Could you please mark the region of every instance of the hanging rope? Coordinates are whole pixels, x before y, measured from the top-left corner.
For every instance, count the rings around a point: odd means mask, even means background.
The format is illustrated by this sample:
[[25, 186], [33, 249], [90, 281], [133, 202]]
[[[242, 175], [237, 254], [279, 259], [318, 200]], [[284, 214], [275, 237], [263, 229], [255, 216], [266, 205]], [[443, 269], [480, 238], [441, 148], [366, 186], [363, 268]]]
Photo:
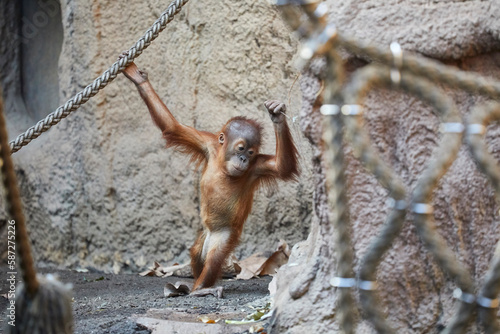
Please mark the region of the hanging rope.
[[27, 292], [32, 296], [36, 294], [39, 286], [33, 260], [31, 253], [28, 234], [22, 209], [22, 205], [11, 155], [8, 149], [8, 137], [3, 109], [3, 100], [0, 90], [0, 161], [3, 183], [6, 195], [7, 208], [10, 220], [7, 224], [10, 232], [11, 221], [15, 229], [16, 250], [20, 258], [20, 266], [22, 269], [22, 278], [25, 283]]
[[[288, 24], [306, 39], [299, 54], [298, 67], [304, 69], [313, 57], [324, 57], [327, 61], [325, 90], [318, 99], [323, 102], [320, 112], [326, 117], [323, 131], [324, 159], [327, 166], [326, 176], [331, 213], [330, 218], [336, 232], [337, 270], [331, 283], [337, 290], [336, 316], [342, 333], [355, 333], [358, 322], [357, 310], [352, 295], [354, 287], [358, 291], [364, 316], [371, 322], [378, 333], [395, 333], [383, 312], [377, 294], [377, 269], [384, 255], [401, 233], [407, 213], [412, 215], [416, 229], [425, 247], [434, 257], [439, 267], [458, 285], [453, 295], [459, 302], [455, 313], [442, 333], [447, 334], [465, 333], [477, 310], [486, 333], [499, 333], [500, 326], [497, 320], [500, 288], [500, 257], [496, 251], [483, 284], [475, 284], [465, 265], [458, 259], [437, 230], [433, 215], [432, 194], [440, 179], [456, 159], [465, 132], [470, 150], [479, 167], [494, 186], [498, 200], [500, 200], [500, 168], [494, 158], [489, 154], [483, 138], [488, 124], [500, 121], [500, 104], [493, 104], [475, 108], [466, 123], [461, 117], [453, 103], [435, 84], [440, 83], [453, 88], [486, 95], [494, 99], [500, 99], [500, 82], [472, 73], [465, 72], [416, 55], [404, 54], [396, 42], [387, 48], [357, 39], [337, 30], [333, 24], [329, 24], [327, 4], [318, 0], [277, 0]], [[404, 184], [391, 167], [383, 161], [367, 133], [363, 119], [363, 100], [369, 90], [374, 88], [385, 88], [413, 94], [429, 103], [441, 120], [442, 135], [440, 143], [412, 191], [407, 191]], [[353, 256], [346, 184], [344, 178], [345, 164], [342, 153], [345, 142], [351, 144], [355, 155], [389, 192], [390, 211], [385, 224], [370, 245], [360, 264], [357, 276], [353, 272]], [[344, 85], [345, 71], [337, 54], [339, 47], [374, 60], [372, 64], [354, 72], [349, 82]], [[301, 11], [292, 5], [301, 5]]]
[[138, 57], [165, 28], [167, 24], [171, 22], [175, 16], [189, 0], [174, 0], [162, 14], [137, 42], [128, 51], [128, 55], [120, 59], [114, 63], [100, 76], [61, 106], [44, 118], [21, 134], [14, 140], [9, 143], [13, 154], [25, 146], [58, 123], [64, 118], [84, 104], [109, 83], [114, 80], [119, 73]]

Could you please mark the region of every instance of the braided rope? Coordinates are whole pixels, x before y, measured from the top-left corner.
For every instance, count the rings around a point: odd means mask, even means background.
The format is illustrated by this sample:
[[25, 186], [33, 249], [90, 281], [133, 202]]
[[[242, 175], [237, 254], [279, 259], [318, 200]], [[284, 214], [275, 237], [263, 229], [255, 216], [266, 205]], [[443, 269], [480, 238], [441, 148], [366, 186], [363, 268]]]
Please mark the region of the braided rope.
[[[500, 168], [494, 158], [492, 157], [483, 141], [484, 134], [480, 133], [473, 133], [469, 131], [466, 137], [468, 143], [472, 154], [480, 169], [488, 178], [494, 187], [497, 200], [500, 200]], [[479, 295], [491, 299], [496, 299], [500, 291], [500, 254], [496, 253], [493, 258], [489, 269], [485, 276], [484, 283]], [[480, 124], [486, 127], [488, 124], [500, 121], [500, 104], [492, 103], [486, 106], [475, 108], [469, 118], [468, 124]], [[497, 308], [479, 307], [479, 313], [480, 319], [485, 329], [486, 334], [500, 333], [500, 326], [497, 319]], [[500, 242], [497, 246], [497, 250], [500, 248]]]
[[165, 28], [167, 24], [171, 22], [175, 16], [189, 0], [174, 0], [162, 14], [145, 33], [128, 51], [128, 56], [125, 56], [114, 63], [105, 71], [91, 83], [54, 111], [21, 134], [14, 140], [10, 142], [11, 152], [14, 153], [30, 143], [34, 139], [38, 137], [43, 133], [47, 131], [85, 103], [109, 83], [115, 79], [118, 74], [122, 72], [124, 68], [138, 57]]
[[[470, 92], [483, 94], [495, 98], [500, 98], [500, 82], [468, 72], [458, 70], [454, 67], [442, 64], [437, 61], [425, 58], [423, 57], [406, 53], [401, 65], [401, 71], [413, 73], [418, 76], [426, 77], [429, 81], [444, 84], [450, 87], [462, 89]], [[394, 57], [390, 50], [381, 46], [372, 44], [366, 41], [360, 40], [345, 34], [339, 34], [337, 43], [353, 53], [366, 56], [390, 66], [393, 62]]]
[[[314, 56], [327, 56], [330, 73], [326, 79], [325, 103], [321, 109], [327, 117], [323, 131], [325, 146], [324, 156], [326, 161], [332, 161], [326, 173], [327, 183], [337, 189], [329, 189], [329, 200], [334, 224], [338, 235], [335, 241], [339, 255], [338, 272], [345, 277], [350, 277], [353, 260], [348, 218], [343, 171], [339, 170], [343, 165], [341, 134], [344, 123], [346, 128], [346, 140], [351, 143], [355, 154], [387, 190], [396, 204], [378, 235], [372, 241], [365, 255], [361, 260], [356, 283], [343, 284], [347, 286], [357, 286], [364, 315], [371, 322], [378, 333], [395, 333], [386, 320], [380, 308], [375, 289], [376, 270], [384, 254], [391, 246], [403, 227], [406, 211], [405, 188], [402, 182], [379, 156], [364, 128], [363, 119], [360, 115], [360, 103], [369, 89], [380, 87], [401, 90], [413, 94], [431, 104], [443, 123], [444, 134], [410, 196], [409, 202], [417, 232], [428, 251], [432, 253], [439, 267], [455, 281], [459, 289], [456, 297], [460, 300], [457, 311], [442, 333], [465, 333], [477, 309], [486, 333], [500, 333], [500, 326], [496, 318], [499, 303], [500, 279], [500, 241], [478, 296], [474, 295], [475, 287], [471, 275], [447, 245], [444, 239], [437, 231], [433, 215], [432, 194], [438, 182], [456, 158], [461, 145], [464, 126], [452, 100], [437, 89], [434, 83], [440, 83], [453, 88], [481, 94], [496, 99], [500, 98], [500, 82], [471, 73], [465, 72], [416, 55], [397, 53], [398, 48], [390, 50], [355, 38], [339, 32], [328, 23], [327, 12], [323, 3], [313, 0], [279, 0], [284, 18], [291, 27], [307, 39], [297, 61], [298, 68], [304, 68]], [[493, 104], [486, 107], [478, 108], [471, 114], [469, 122], [471, 129], [467, 136], [467, 142], [480, 169], [490, 180], [500, 202], [500, 168], [491, 156], [482, 140], [487, 124], [500, 120], [500, 104]], [[356, 71], [345, 88], [340, 88], [344, 74], [340, 59], [331, 58], [339, 46], [355, 54], [363, 56], [378, 62]], [[351, 303], [347, 289], [343, 288], [339, 290], [338, 318], [341, 328], [346, 332], [352, 332], [356, 326], [354, 315], [355, 307], [347, 309]], [[309, 19], [305, 23], [296, 7], [285, 5], [298, 3]], [[344, 114], [343, 107], [349, 107]], [[346, 104], [341, 107], [341, 100]]]
[[[364, 123], [361, 115], [346, 117], [347, 131], [347, 138], [352, 144], [354, 153], [364, 164], [367, 169], [373, 173], [382, 185], [389, 190], [389, 194], [395, 203], [404, 201], [406, 193], [403, 183], [372, 148], [367, 134], [363, 129]], [[371, 243], [366, 254], [362, 259], [358, 274], [359, 281], [376, 281], [376, 270], [384, 254], [391, 246], [394, 240], [402, 230], [407, 210], [397, 208], [395, 204], [384, 225], [376, 238]], [[346, 104], [361, 105], [362, 99], [372, 86], [385, 85], [388, 73], [379, 73], [382, 69], [369, 66], [360, 71], [356, 72], [345, 90]], [[379, 333], [396, 333], [387, 323], [386, 316], [374, 305], [379, 305], [376, 291], [360, 289], [361, 305], [367, 317]]]
[[19, 255], [23, 281], [25, 282], [27, 292], [32, 298], [37, 292], [39, 287], [39, 283], [36, 276], [36, 272], [33, 258], [31, 254], [31, 250], [28, 233], [22, 207], [19, 189], [17, 185], [17, 180], [11, 155], [8, 149], [8, 135], [4, 115], [2, 94], [0, 90], [0, 159], [2, 178], [6, 196], [7, 208], [10, 218], [14, 221], [16, 248]]
[[[329, 168], [326, 171], [326, 181], [330, 206], [330, 219], [335, 228], [336, 232], [337, 258], [338, 258], [337, 269], [337, 276], [343, 278], [354, 278], [354, 272], [352, 267], [353, 259], [353, 252], [351, 242], [348, 205], [346, 192], [347, 190], [344, 172], [345, 168], [343, 148], [343, 123], [339, 115], [325, 118], [322, 140], [327, 148], [324, 155], [324, 159]], [[355, 315], [353, 311], [354, 307], [354, 299], [350, 290], [345, 288], [339, 288], [338, 295], [338, 316], [341, 327], [345, 334], [349, 334], [354, 333], [356, 328]], [[339, 102], [339, 98], [336, 93], [339, 89], [338, 83], [343, 80], [336, 75], [339, 73], [333, 63], [339, 64], [339, 57], [333, 49], [327, 56], [327, 61], [329, 70], [328, 75], [325, 100], [331, 104]]]

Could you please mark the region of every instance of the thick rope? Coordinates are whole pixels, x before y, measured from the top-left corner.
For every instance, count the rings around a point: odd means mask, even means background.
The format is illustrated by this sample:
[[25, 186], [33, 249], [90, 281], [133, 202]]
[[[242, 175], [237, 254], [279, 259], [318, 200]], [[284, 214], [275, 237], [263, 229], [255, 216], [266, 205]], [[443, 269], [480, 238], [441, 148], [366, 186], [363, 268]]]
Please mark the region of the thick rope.
[[[323, 133], [325, 161], [331, 161], [326, 174], [327, 183], [336, 189], [329, 189], [329, 201], [337, 237], [334, 242], [338, 253], [337, 285], [338, 291], [337, 319], [342, 330], [348, 333], [356, 328], [355, 307], [350, 299], [349, 287], [358, 289], [365, 317], [371, 322], [378, 333], [395, 333], [386, 320], [376, 296], [376, 273], [383, 256], [402, 230], [407, 210], [411, 211], [416, 230], [428, 251], [432, 253], [439, 267], [453, 279], [459, 288], [454, 295], [459, 299], [458, 309], [442, 333], [465, 333], [477, 310], [487, 334], [500, 333], [500, 326], [496, 318], [498, 309], [500, 288], [500, 242], [492, 260], [483, 285], [478, 296], [471, 276], [465, 265], [460, 262], [437, 230], [433, 215], [432, 194], [439, 181], [456, 158], [461, 145], [465, 126], [451, 99], [441, 92], [433, 83], [440, 83], [453, 88], [481, 94], [496, 99], [500, 98], [500, 82], [472, 73], [465, 72], [416, 55], [407, 54], [403, 55], [398, 44], [390, 49], [359, 40], [338, 31], [333, 25], [329, 24], [326, 5], [317, 0], [278, 0], [285, 19], [290, 26], [306, 39], [299, 54], [298, 68], [305, 68], [314, 56], [326, 57], [329, 66], [326, 80], [325, 99], [321, 111], [326, 115]], [[405, 199], [405, 187], [390, 166], [386, 165], [372, 145], [363, 123], [361, 102], [368, 90], [377, 87], [400, 90], [415, 95], [432, 105], [443, 123], [440, 144], [434, 152], [409, 198]], [[360, 264], [356, 281], [350, 279], [353, 261], [348, 212], [343, 166], [342, 145], [342, 130], [345, 123], [346, 141], [352, 145], [354, 153], [377, 178], [381, 185], [387, 188], [394, 205], [381, 231], [372, 241]], [[500, 104], [495, 104], [484, 108], [479, 108], [471, 114], [467, 140], [478, 166], [494, 186], [498, 201], [500, 201], [500, 168], [481, 140], [489, 122], [500, 121]], [[356, 71], [347, 85], [340, 87], [344, 73], [340, 60], [332, 56], [340, 46], [355, 54], [376, 61], [372, 64]], [[309, 19], [305, 21], [301, 11], [291, 4], [299, 4]]]
[[30, 143], [34, 139], [35, 139], [58, 123], [64, 118], [84, 104], [109, 83], [115, 79], [118, 74], [122, 72], [124, 68], [138, 57], [165, 28], [167, 24], [171, 22], [175, 16], [189, 0], [173, 0], [167, 9], [154, 23], [145, 33], [128, 51], [128, 56], [125, 56], [114, 63], [100, 76], [61, 106], [20, 135], [14, 140], [10, 142], [11, 152], [14, 153]]
[[[39, 287], [39, 283], [36, 277], [36, 272], [33, 259], [31, 253], [28, 234], [26, 226], [25, 219], [22, 209], [22, 204], [13, 163], [8, 147], [8, 135], [4, 116], [2, 95], [0, 90], [0, 159], [3, 183], [6, 195], [7, 208], [9, 216], [14, 222], [15, 232], [16, 250], [19, 255], [20, 261], [20, 266], [23, 280], [25, 283], [28, 294], [32, 297], [37, 293]], [[12, 225], [7, 223], [9, 232]]]
[[[484, 141], [484, 133], [469, 131], [466, 138], [472, 154], [477, 162], [479, 168], [488, 178], [492, 184], [498, 201], [500, 198], [500, 168], [495, 158], [489, 153]], [[494, 255], [488, 271], [485, 276], [484, 283], [479, 295], [492, 300], [496, 299], [500, 291], [500, 255], [498, 252], [500, 245], [500, 241], [496, 248], [497, 250]], [[468, 125], [472, 124], [481, 125], [485, 127], [492, 123], [500, 121], [500, 104], [492, 103], [486, 106], [482, 106], [474, 109], [469, 118]], [[482, 323], [485, 328], [485, 333], [488, 334], [500, 333], [500, 326], [497, 317], [497, 308], [487, 307], [479, 307], [479, 316]]]
[[[404, 224], [406, 210], [397, 207], [397, 203], [404, 203], [406, 192], [403, 183], [385, 163], [371, 145], [368, 135], [363, 129], [364, 124], [362, 114], [346, 117], [348, 141], [352, 143], [355, 155], [363, 161], [366, 168], [372, 172], [383, 186], [389, 190], [389, 195], [394, 203], [393, 207], [377, 238], [371, 243], [366, 254], [361, 261], [358, 277], [359, 281], [376, 282], [376, 270], [386, 251], [391, 247], [394, 240], [399, 234]], [[373, 87], [387, 84], [386, 72], [380, 76], [379, 68], [375, 68], [368, 66], [362, 71], [355, 73], [349, 84], [345, 89], [346, 104], [353, 105], [361, 105], [365, 94]], [[396, 333], [386, 321], [386, 317], [377, 305], [379, 305], [376, 290], [366, 290], [360, 289], [360, 295], [361, 305], [366, 316], [372, 323], [379, 333]]]
[[[352, 267], [353, 259], [353, 253], [349, 220], [349, 214], [347, 198], [347, 189], [344, 171], [345, 167], [343, 147], [343, 129], [344, 125], [338, 115], [326, 117], [324, 124], [324, 129], [322, 139], [327, 149], [325, 150], [324, 159], [327, 165], [326, 176], [326, 181], [330, 207], [330, 218], [336, 232], [336, 238], [335, 243], [337, 247], [337, 267], [336, 276], [342, 279], [350, 279], [354, 278], [354, 272]], [[338, 301], [337, 305], [339, 322], [344, 333], [349, 334], [355, 333], [356, 325], [354, 307], [355, 304], [351, 289], [340, 287], [338, 291]], [[338, 83], [343, 81], [337, 75], [338, 73], [333, 64], [338, 63], [339, 56], [333, 49], [327, 56], [327, 63], [329, 71], [327, 77], [325, 100], [329, 104], [334, 104], [340, 102], [337, 92], [339, 88]]]
[[[436, 61], [419, 56], [406, 53], [401, 65], [401, 71], [407, 71], [419, 76], [426, 77], [429, 81], [442, 83], [454, 88], [458, 88], [470, 92], [483, 94], [495, 98], [500, 98], [500, 82], [472, 73], [458, 70], [452, 66], [444, 65]], [[339, 34], [337, 43], [353, 53], [366, 56], [390, 66], [393, 62], [394, 58], [393, 54], [388, 49], [381, 46], [372, 44], [366, 41], [360, 40], [346, 34]]]

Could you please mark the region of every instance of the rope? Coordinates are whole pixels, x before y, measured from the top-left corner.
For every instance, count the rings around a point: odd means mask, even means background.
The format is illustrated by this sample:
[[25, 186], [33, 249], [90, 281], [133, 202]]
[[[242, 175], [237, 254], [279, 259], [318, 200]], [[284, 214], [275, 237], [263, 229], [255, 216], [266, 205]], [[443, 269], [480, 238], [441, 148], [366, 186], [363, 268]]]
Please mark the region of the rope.
[[[402, 181], [392, 171], [372, 148], [367, 133], [363, 130], [364, 122], [362, 117], [359, 115], [346, 118], [346, 136], [349, 142], [352, 142], [355, 155], [363, 161], [366, 168], [374, 174], [381, 184], [389, 190], [389, 195], [394, 201], [393, 208], [379, 234], [378, 238], [372, 242], [362, 260], [358, 275], [359, 281], [375, 281], [377, 267], [386, 251], [390, 248], [394, 240], [399, 234], [404, 224], [406, 210], [398, 209], [396, 203], [401, 203], [405, 201], [406, 191]], [[387, 73], [380, 73], [380, 68], [367, 67], [362, 71], [357, 72], [345, 90], [352, 93], [346, 93], [346, 103], [360, 105], [365, 94], [372, 88], [387, 82]], [[360, 290], [361, 304], [366, 316], [373, 324], [376, 330], [381, 333], [396, 333], [385, 321], [386, 316], [376, 307], [378, 298], [374, 290]]]
[[88, 101], [92, 97], [96, 94], [109, 83], [114, 80], [119, 73], [138, 57], [165, 28], [167, 24], [171, 22], [175, 16], [189, 0], [174, 0], [162, 14], [145, 33], [128, 51], [128, 56], [125, 56], [114, 63], [90, 84], [54, 111], [21, 134], [14, 140], [9, 143], [13, 154], [41, 135]]
[[[8, 149], [8, 137], [4, 115], [3, 106], [3, 100], [0, 90], [0, 158], [2, 177], [4, 187], [6, 194], [7, 209], [10, 216], [14, 222], [15, 232], [15, 238], [17, 249], [20, 259], [20, 266], [23, 280], [26, 286], [26, 290], [31, 297], [35, 295], [39, 287], [39, 283], [36, 277], [36, 272], [33, 259], [31, 253], [28, 234], [22, 209], [22, 205], [11, 155]], [[8, 229], [11, 225], [8, 223]]]
[[[328, 69], [321, 113], [326, 116], [323, 128], [324, 158], [327, 165], [326, 178], [329, 189], [330, 218], [336, 229], [337, 273], [331, 284], [338, 288], [337, 318], [341, 329], [346, 333], [353, 333], [356, 327], [356, 310], [349, 288], [358, 288], [363, 314], [372, 324], [378, 333], [396, 333], [381, 310], [376, 291], [376, 272], [384, 254], [392, 245], [402, 230], [407, 212], [411, 212], [416, 229], [425, 247], [434, 257], [438, 265], [458, 285], [454, 296], [460, 301], [457, 310], [442, 333], [465, 333], [477, 310], [486, 333], [500, 333], [500, 326], [496, 318], [499, 304], [500, 282], [500, 241], [478, 295], [474, 295], [476, 288], [471, 275], [448, 246], [437, 230], [433, 215], [432, 194], [439, 181], [456, 158], [461, 145], [465, 126], [453, 102], [434, 83], [439, 83], [453, 88], [481, 94], [496, 99], [500, 99], [500, 82], [471, 73], [465, 72], [416, 55], [404, 55], [398, 43], [393, 43], [390, 49], [361, 40], [338, 31], [328, 20], [326, 4], [316, 0], [277, 0], [283, 15], [289, 26], [306, 39], [299, 54], [298, 67], [304, 70], [313, 57], [326, 57]], [[443, 135], [438, 146], [412, 192], [408, 195], [403, 183], [390, 166], [385, 163], [374, 148], [364, 127], [362, 102], [368, 91], [375, 88], [398, 90], [415, 95], [431, 105], [442, 122]], [[355, 155], [388, 191], [392, 206], [386, 221], [362, 258], [356, 278], [352, 277], [353, 258], [351, 242], [342, 145], [344, 141], [351, 144]], [[500, 121], [500, 104], [492, 104], [475, 109], [470, 116], [467, 134], [467, 142], [479, 167], [492, 183], [500, 202], [500, 167], [488, 151], [482, 139], [488, 123]], [[372, 64], [354, 72], [349, 82], [344, 84], [344, 69], [336, 51], [341, 47], [359, 56], [373, 60]], [[292, 4], [298, 4], [305, 15]]]
[[[492, 157], [483, 141], [484, 133], [474, 133], [470, 130], [466, 137], [467, 143], [469, 144], [471, 152], [477, 162], [480, 169], [488, 178], [493, 185], [497, 199], [500, 199], [500, 168], [497, 163], [495, 158]], [[500, 255], [496, 251], [489, 269], [485, 276], [484, 283], [479, 295], [489, 299], [495, 299], [500, 292]], [[474, 109], [469, 118], [468, 124], [479, 124], [485, 127], [489, 124], [500, 121], [500, 104], [492, 103]], [[485, 329], [486, 334], [500, 333], [500, 326], [497, 319], [497, 308], [480, 307], [479, 310], [479, 317]]]
[[[354, 272], [352, 267], [353, 257], [353, 252], [351, 243], [348, 205], [346, 192], [347, 190], [344, 171], [345, 167], [343, 147], [343, 138], [342, 121], [337, 114], [326, 118], [324, 123], [323, 140], [327, 147], [324, 158], [328, 166], [326, 173], [326, 182], [330, 206], [331, 220], [336, 232], [337, 258], [338, 256], [337, 271], [338, 278], [350, 278], [354, 277]], [[354, 299], [350, 290], [343, 288], [339, 288], [338, 293], [338, 316], [341, 327], [346, 334], [355, 333], [355, 323], [354, 319], [355, 315], [352, 311], [354, 304]], [[335, 50], [331, 50], [327, 55], [327, 62], [329, 71], [327, 75], [327, 81], [325, 101], [330, 105], [340, 102], [339, 96], [336, 94], [339, 89], [339, 83], [343, 81], [343, 77], [338, 77], [337, 74], [341, 74], [333, 64], [340, 64], [338, 55]]]
[[[436, 61], [428, 59], [416, 55], [406, 54], [402, 63], [401, 71], [405, 72], [407, 71], [416, 75], [425, 77], [430, 81], [447, 85], [453, 88], [458, 88], [470, 92], [483, 94], [495, 98], [500, 98], [500, 82], [480, 76], [476, 74], [458, 70], [452, 66], [444, 65]], [[366, 42], [344, 34], [340, 34], [337, 43], [353, 53], [363, 55], [391, 66], [393, 60], [393, 54], [386, 48]]]

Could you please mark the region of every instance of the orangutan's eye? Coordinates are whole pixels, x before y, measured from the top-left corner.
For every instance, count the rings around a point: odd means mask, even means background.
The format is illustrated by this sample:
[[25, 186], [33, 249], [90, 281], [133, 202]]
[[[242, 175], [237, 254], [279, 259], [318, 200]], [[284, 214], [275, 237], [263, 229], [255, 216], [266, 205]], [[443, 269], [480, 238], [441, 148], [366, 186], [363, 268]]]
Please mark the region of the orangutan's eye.
[[249, 155], [253, 155], [254, 151], [251, 150], [249, 151], [248, 152]]
[[238, 150], [241, 151], [245, 150], [244, 149], [244, 147], [240, 145], [239, 147], [238, 145]]

